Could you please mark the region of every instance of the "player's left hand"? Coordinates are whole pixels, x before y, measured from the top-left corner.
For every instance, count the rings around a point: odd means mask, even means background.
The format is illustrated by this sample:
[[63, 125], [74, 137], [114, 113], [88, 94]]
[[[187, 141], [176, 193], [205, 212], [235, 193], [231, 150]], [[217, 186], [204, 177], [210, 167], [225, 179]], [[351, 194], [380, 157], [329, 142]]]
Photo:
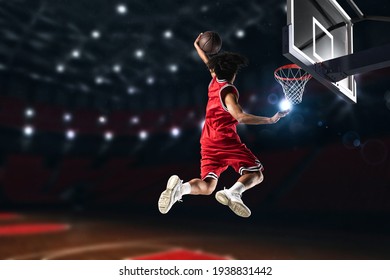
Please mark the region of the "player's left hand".
[[271, 123], [275, 123], [279, 121], [281, 117], [282, 118], [284, 117], [291, 111], [289, 110], [284, 110], [286, 111], [281, 111], [276, 113], [272, 118], [271, 116]]
[[286, 110], [277, 112], [279, 113], [276, 114], [278, 114], [280, 118], [284, 117], [292, 110], [288, 109]]

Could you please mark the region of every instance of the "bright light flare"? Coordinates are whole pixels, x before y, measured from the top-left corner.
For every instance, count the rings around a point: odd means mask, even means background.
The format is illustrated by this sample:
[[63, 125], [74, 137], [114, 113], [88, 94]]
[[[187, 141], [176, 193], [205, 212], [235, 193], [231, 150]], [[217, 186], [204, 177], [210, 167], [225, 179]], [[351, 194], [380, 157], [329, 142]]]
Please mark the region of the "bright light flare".
[[72, 119], [72, 115], [69, 113], [65, 113], [63, 116], [63, 120], [66, 122], [70, 122]]
[[123, 14], [122, 15], [127, 13], [127, 7], [123, 4], [119, 4], [116, 9], [119, 14]]
[[31, 126], [25, 126], [23, 130], [25, 136], [32, 136], [34, 133], [34, 128]]
[[171, 135], [174, 137], [178, 137], [179, 136], [181, 131], [180, 130], [179, 128], [175, 127], [171, 129]]
[[68, 130], [66, 133], [66, 135], [67, 139], [71, 140], [75, 138], [76, 136], [76, 134], [74, 130]]
[[148, 133], [145, 131], [141, 131], [139, 134], [139, 136], [141, 139], [142, 140], [146, 140], [148, 137]]
[[292, 109], [292, 105], [291, 102], [285, 99], [284, 99], [279, 103], [279, 107], [281, 111], [285, 111], [290, 110]]
[[112, 140], [114, 136], [112, 132], [108, 131], [106, 133], [105, 131], [104, 137], [106, 141], [111, 141]]

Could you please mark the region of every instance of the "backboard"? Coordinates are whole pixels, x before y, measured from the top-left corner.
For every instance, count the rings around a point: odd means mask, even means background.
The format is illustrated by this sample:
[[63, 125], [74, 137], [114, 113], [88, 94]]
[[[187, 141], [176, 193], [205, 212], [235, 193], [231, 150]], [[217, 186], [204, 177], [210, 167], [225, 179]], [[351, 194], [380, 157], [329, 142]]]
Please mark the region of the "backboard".
[[322, 62], [343, 56], [353, 54], [353, 28], [351, 19], [336, 0], [287, 0], [287, 25], [284, 30], [283, 47], [283, 53], [286, 57], [309, 73], [316, 79], [334, 92], [352, 102], [357, 102], [356, 87], [355, 79], [353, 75], [347, 77], [337, 82], [333, 82], [326, 76], [322, 74]]

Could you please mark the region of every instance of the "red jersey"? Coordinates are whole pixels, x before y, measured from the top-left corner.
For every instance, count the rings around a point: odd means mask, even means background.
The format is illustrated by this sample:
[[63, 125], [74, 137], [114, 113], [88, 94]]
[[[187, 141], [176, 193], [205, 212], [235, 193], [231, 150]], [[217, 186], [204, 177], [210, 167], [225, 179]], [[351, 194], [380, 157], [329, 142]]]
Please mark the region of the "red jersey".
[[222, 91], [227, 88], [232, 93], [239, 97], [239, 93], [235, 86], [225, 80], [218, 80], [215, 76], [209, 84], [208, 95], [208, 101], [206, 109], [206, 117], [200, 140], [201, 144], [201, 178], [204, 179], [208, 177], [218, 180], [220, 174], [226, 170], [229, 166], [233, 167], [241, 176], [246, 171], [253, 172], [263, 170], [262, 164], [245, 145], [241, 141], [237, 133], [236, 127], [238, 123], [236, 119], [230, 114], [223, 100]]
[[223, 89], [229, 88], [229, 92], [236, 94], [238, 100], [239, 93], [236, 87], [232, 84], [225, 80], [219, 80], [218, 78], [214, 77], [211, 81], [208, 88], [208, 101], [206, 109], [206, 114], [204, 126], [202, 132], [200, 141], [202, 145], [210, 145], [217, 144], [231, 140], [241, 142], [241, 141], [237, 133], [236, 127], [238, 123], [236, 119], [229, 113], [221, 95]]

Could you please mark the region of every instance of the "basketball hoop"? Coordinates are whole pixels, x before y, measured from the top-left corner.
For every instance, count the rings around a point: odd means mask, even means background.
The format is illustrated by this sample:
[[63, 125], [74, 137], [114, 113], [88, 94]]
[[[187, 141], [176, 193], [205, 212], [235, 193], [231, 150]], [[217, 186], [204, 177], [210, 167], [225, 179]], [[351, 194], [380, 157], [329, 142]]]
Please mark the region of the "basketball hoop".
[[274, 75], [277, 82], [282, 86], [286, 99], [294, 105], [298, 104], [302, 102], [302, 97], [306, 83], [313, 77], [304, 70], [295, 64], [289, 64], [280, 67], [274, 71]]

